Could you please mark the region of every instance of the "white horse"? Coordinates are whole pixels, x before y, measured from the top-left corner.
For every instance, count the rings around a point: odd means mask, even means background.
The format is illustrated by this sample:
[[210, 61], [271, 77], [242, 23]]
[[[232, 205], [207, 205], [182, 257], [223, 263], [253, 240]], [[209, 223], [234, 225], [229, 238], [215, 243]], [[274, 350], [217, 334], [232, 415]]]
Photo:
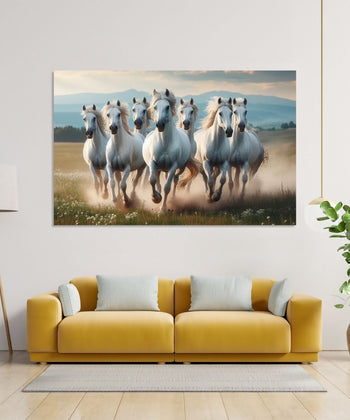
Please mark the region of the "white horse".
[[151, 127], [150, 126], [149, 117], [148, 107], [149, 109], [149, 103], [145, 97], [141, 100], [137, 100], [134, 96], [133, 101], [133, 105], [132, 109], [134, 126], [134, 133], [140, 133], [145, 137], [147, 133], [147, 128]]
[[184, 188], [187, 184], [189, 192], [191, 183], [188, 181], [194, 177], [193, 171], [200, 172], [204, 179], [205, 185], [207, 185], [207, 178], [202, 166], [199, 162], [195, 160], [195, 156], [197, 151], [197, 144], [194, 138], [194, 128], [196, 120], [198, 115], [199, 109], [192, 98], [188, 101], [184, 101], [181, 97], [180, 104], [178, 111], [178, 126], [186, 131], [190, 141], [191, 147], [191, 156], [193, 165], [188, 166], [190, 172], [188, 176], [180, 181], [179, 186], [180, 188]]
[[[108, 139], [105, 134], [105, 127], [102, 114], [94, 105], [86, 107], [84, 104], [81, 115], [83, 116], [87, 138], [84, 144], [83, 151], [83, 157], [89, 167], [93, 177], [95, 189], [97, 194], [101, 191], [103, 198], [108, 198], [108, 191], [107, 187], [108, 181], [108, 174], [106, 168], [106, 147]], [[102, 182], [101, 170], [104, 170], [104, 178]]]
[[180, 101], [180, 105], [178, 111], [179, 127], [185, 130], [189, 138], [191, 146], [191, 157], [195, 156], [197, 149], [197, 145], [194, 139], [194, 126], [197, 119], [199, 109], [194, 103], [193, 98], [191, 98], [190, 101], [184, 101], [182, 98]]
[[[223, 186], [226, 181], [226, 174], [228, 167], [228, 161], [230, 149], [228, 138], [232, 136], [233, 132], [232, 125], [232, 102], [231, 98], [227, 101], [219, 97], [209, 102], [207, 109], [208, 115], [203, 122], [203, 128], [195, 132], [194, 137], [197, 143], [197, 150], [196, 157], [202, 164], [208, 180], [209, 191], [208, 196], [209, 201], [218, 201], [221, 197]], [[216, 177], [221, 171], [220, 186], [214, 193]]]
[[[243, 174], [242, 179], [243, 185], [241, 193], [241, 197], [243, 198], [248, 177], [248, 171], [250, 177], [253, 177], [261, 165], [264, 160], [264, 149], [255, 132], [246, 129], [247, 123], [247, 111], [246, 107], [247, 103], [247, 98], [233, 98], [233, 124], [234, 132], [232, 140], [230, 140], [230, 153], [229, 162], [230, 166], [229, 171], [229, 184], [230, 192], [232, 193], [233, 186], [235, 183], [235, 191], [238, 192], [239, 186], [239, 178], [241, 169], [243, 169]], [[232, 168], [235, 168], [235, 179], [233, 185], [232, 174]]]
[[[146, 137], [143, 148], [143, 157], [150, 170], [150, 183], [152, 187], [152, 198], [153, 202], [158, 203], [162, 200], [161, 192], [159, 186], [159, 176], [161, 171], [167, 173], [167, 179], [164, 188], [164, 197], [160, 212], [165, 212], [167, 198], [171, 188], [171, 184], [174, 179], [174, 189], [179, 178], [178, 177], [184, 170], [191, 158], [191, 147], [189, 139], [185, 131], [180, 128], [175, 126], [173, 118], [176, 116], [176, 96], [166, 88], [165, 92], [158, 92], [154, 89], [150, 107], [150, 111], [153, 119], [156, 125], [156, 129], [149, 133]], [[158, 192], [156, 188], [156, 182], [159, 190]]]
[[[134, 133], [139, 133], [146, 138], [147, 130], [150, 126], [150, 113], [148, 109], [150, 104], [144, 96], [142, 100], [137, 100], [134, 96], [133, 101], [133, 105], [132, 109], [134, 126]], [[144, 172], [143, 181], [143, 187], [147, 186], [149, 179], [149, 169], [147, 165]]]
[[[122, 189], [125, 206], [130, 205], [130, 200], [126, 192], [127, 180], [131, 171], [136, 171], [136, 175], [133, 181], [133, 193], [145, 167], [145, 163], [142, 156], [142, 149], [144, 137], [138, 133], [132, 134], [128, 125], [127, 119], [129, 112], [127, 104], [121, 104], [119, 100], [110, 104], [109, 100], [102, 110], [107, 125], [110, 131], [111, 135], [106, 148], [107, 168], [109, 176], [113, 200], [115, 203], [117, 200], [115, 189], [115, 178], [118, 185], [118, 196]], [[121, 179], [121, 172], [123, 172], [123, 176]]]

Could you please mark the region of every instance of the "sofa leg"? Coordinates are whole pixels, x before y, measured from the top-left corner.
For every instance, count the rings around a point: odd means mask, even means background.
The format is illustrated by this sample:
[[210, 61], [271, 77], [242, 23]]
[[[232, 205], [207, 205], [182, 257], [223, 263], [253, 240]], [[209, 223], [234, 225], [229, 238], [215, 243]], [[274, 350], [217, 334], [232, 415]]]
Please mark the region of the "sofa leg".
[[184, 365], [190, 365], [192, 363], [190, 362], [183, 362]]
[[47, 362], [43, 361], [44, 362], [40, 362], [40, 365], [47, 365]]
[[165, 365], [165, 362], [158, 362], [158, 365]]

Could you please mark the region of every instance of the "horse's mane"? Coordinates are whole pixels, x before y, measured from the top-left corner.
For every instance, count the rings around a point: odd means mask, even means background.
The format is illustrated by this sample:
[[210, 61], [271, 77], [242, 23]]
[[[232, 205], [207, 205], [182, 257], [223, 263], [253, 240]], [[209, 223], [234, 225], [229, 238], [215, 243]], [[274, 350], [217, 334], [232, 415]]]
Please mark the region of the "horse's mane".
[[105, 119], [106, 121], [107, 119], [107, 114], [110, 109], [115, 108], [119, 109], [121, 113], [121, 118], [123, 127], [127, 132], [128, 134], [133, 135], [131, 131], [128, 123], [128, 119], [127, 119], [130, 114], [128, 105], [125, 103], [121, 103], [118, 101], [113, 101], [109, 103], [108, 103], [103, 107], [102, 112]]
[[182, 110], [187, 107], [192, 107], [194, 114], [194, 120], [196, 120], [198, 115], [199, 109], [197, 105], [193, 102], [191, 105], [191, 101], [184, 101], [182, 105], [181, 103], [178, 109], [179, 127], [182, 128], [183, 124], [181, 120], [181, 110]]
[[147, 118], [147, 122], [146, 127], [149, 128], [150, 126], [150, 124], [151, 114], [149, 110], [150, 104], [147, 100], [145, 101], [144, 102], [144, 98], [142, 99], [135, 99], [137, 100], [133, 103], [136, 104], [142, 104], [146, 109]]
[[[157, 101], [161, 99], [166, 100], [168, 101], [171, 109], [172, 115], [174, 118], [176, 114], [176, 102], [177, 104], [176, 98], [173, 92], [172, 92], [167, 89], [165, 92], [158, 92], [154, 90], [149, 109], [150, 111], [150, 115], [154, 114], [153, 113], [154, 107]], [[168, 95], [166, 95], [166, 92], [168, 92]]]
[[92, 113], [96, 116], [97, 122], [102, 133], [105, 136], [106, 125], [103, 117], [102, 110], [101, 111], [96, 108], [96, 106], [92, 105], [91, 106], [87, 106], [81, 113], [82, 116], [84, 116], [88, 113]]
[[232, 109], [232, 105], [229, 101], [222, 98], [220, 104], [218, 101], [219, 97], [214, 97], [208, 104], [206, 110], [208, 114], [204, 119], [203, 118], [202, 125], [203, 129], [207, 129], [211, 127], [213, 125], [215, 118], [218, 109], [224, 106], [228, 106], [231, 110]]

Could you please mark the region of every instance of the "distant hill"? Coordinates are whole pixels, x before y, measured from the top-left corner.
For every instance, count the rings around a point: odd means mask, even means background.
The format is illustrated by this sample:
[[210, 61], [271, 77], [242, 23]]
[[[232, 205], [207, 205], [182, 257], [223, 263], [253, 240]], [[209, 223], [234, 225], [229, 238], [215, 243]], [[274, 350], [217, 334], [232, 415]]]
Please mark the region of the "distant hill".
[[[192, 97], [199, 108], [199, 113], [197, 123], [198, 128], [201, 120], [207, 115], [205, 110], [208, 102], [212, 97], [219, 96], [226, 98], [231, 97], [246, 97], [248, 101], [248, 120], [251, 125], [265, 127], [280, 126], [283, 122], [296, 121], [296, 102], [291, 100], [274, 96], [254, 95], [245, 95], [239, 92], [217, 91], [210, 91], [199, 95], [183, 96], [184, 100]], [[122, 102], [126, 102], [131, 106], [133, 97], [139, 98], [146, 97], [149, 101], [151, 98], [151, 94], [146, 92], [130, 89], [122, 92], [106, 93], [83, 93], [67, 95], [56, 95], [54, 98], [54, 127], [61, 127], [70, 125], [79, 128], [83, 125], [81, 114], [82, 106], [94, 104], [100, 108], [109, 100], [119, 99]]]

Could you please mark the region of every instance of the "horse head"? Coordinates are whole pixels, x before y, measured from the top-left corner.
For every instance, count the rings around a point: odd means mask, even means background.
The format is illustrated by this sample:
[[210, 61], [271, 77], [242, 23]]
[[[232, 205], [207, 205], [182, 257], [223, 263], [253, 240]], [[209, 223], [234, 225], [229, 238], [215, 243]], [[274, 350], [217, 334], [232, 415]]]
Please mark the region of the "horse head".
[[111, 102], [109, 100], [104, 107], [103, 109], [103, 113], [106, 123], [107, 126], [109, 130], [112, 135], [116, 135], [122, 123], [122, 115], [121, 104], [119, 100]]
[[176, 98], [174, 94], [167, 89], [163, 92], [158, 92], [154, 89], [152, 98], [150, 106], [151, 114], [153, 114], [153, 119], [159, 132], [164, 132], [166, 126], [169, 122], [174, 115], [175, 117]]
[[145, 123], [149, 126], [147, 111], [149, 104], [146, 98], [145, 97], [141, 100], [136, 100], [135, 96], [133, 99], [133, 106], [132, 110], [133, 114], [133, 121], [135, 126], [137, 130], [140, 130]]
[[97, 120], [99, 116], [99, 112], [96, 107], [94, 103], [92, 106], [85, 107], [87, 106], [83, 105], [81, 116], [82, 115], [83, 117], [84, 124], [85, 126], [85, 130], [87, 138], [91, 139], [92, 138], [97, 126]]
[[198, 107], [194, 104], [193, 98], [192, 97], [190, 101], [184, 101], [182, 98], [180, 101], [180, 106], [178, 110], [178, 115], [179, 119], [180, 127], [187, 131], [192, 127], [197, 118], [198, 111]]
[[240, 132], [244, 132], [247, 124], [247, 111], [246, 107], [247, 103], [247, 99], [245, 98], [234, 98], [233, 101], [233, 122], [234, 126], [238, 128]]
[[224, 130], [227, 137], [231, 137], [233, 133], [232, 124], [232, 100], [230, 97], [228, 101], [226, 101], [220, 97], [217, 100], [217, 110], [216, 117], [218, 125]]

